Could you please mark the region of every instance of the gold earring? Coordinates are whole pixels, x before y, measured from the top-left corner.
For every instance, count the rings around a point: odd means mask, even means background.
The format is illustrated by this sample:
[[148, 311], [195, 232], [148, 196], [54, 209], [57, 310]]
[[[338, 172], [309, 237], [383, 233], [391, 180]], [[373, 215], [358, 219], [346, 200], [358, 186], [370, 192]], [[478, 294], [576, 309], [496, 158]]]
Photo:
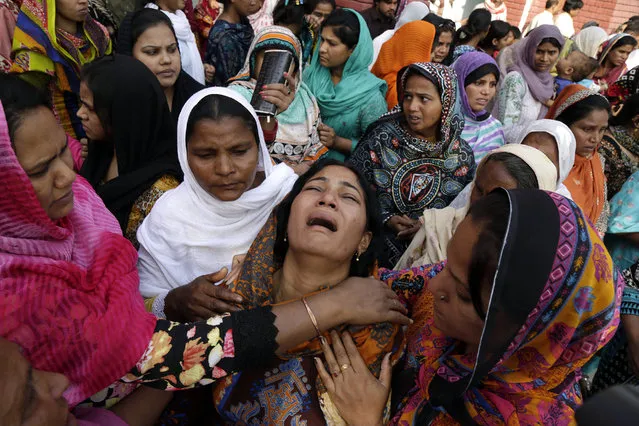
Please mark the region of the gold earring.
[[360, 260], [360, 253], [358, 252], [356, 252], [356, 262], [359, 262]]

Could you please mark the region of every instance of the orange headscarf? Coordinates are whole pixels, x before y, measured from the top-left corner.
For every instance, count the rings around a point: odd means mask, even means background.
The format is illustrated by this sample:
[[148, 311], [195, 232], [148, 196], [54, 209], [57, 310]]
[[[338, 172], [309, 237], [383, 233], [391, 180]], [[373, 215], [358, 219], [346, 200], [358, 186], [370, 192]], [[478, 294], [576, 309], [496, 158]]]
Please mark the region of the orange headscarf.
[[371, 71], [376, 76], [383, 79], [387, 82], [388, 88], [386, 96], [387, 103], [389, 110], [393, 108], [398, 104], [397, 85], [397, 73], [403, 68], [413, 63], [422, 62], [429, 62], [436, 31], [433, 25], [424, 21], [413, 21], [404, 25], [397, 30], [391, 39], [382, 45], [378, 58]]
[[[593, 154], [588, 158], [576, 154], [574, 166], [564, 183], [569, 190], [574, 201], [584, 212], [593, 223], [597, 222], [603, 210], [606, 199], [605, 188], [605, 177], [600, 157], [596, 148]], [[572, 84], [563, 89], [548, 112], [545, 118], [555, 119], [567, 109], [578, 102], [592, 96], [601, 96], [601, 95], [578, 84]]]

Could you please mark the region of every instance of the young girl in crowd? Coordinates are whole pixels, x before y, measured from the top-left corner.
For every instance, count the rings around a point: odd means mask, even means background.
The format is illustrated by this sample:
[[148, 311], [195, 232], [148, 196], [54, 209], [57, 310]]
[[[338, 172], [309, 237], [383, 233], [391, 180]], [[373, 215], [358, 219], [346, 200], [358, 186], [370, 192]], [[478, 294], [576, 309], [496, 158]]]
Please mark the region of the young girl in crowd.
[[50, 93], [55, 114], [67, 134], [76, 139], [85, 138], [85, 133], [77, 114], [80, 107], [80, 80], [81, 68], [86, 64], [98, 58], [111, 53], [111, 42], [107, 30], [88, 15], [88, 8], [77, 7], [74, 3], [57, 0], [24, 0], [21, 9], [13, 36], [13, 64], [10, 72], [22, 74], [25, 79], [37, 87], [46, 88]]
[[395, 265], [420, 225], [418, 218], [426, 208], [445, 208], [473, 178], [476, 166], [471, 147], [461, 137], [464, 120], [458, 106], [458, 91], [456, 75], [450, 68], [440, 64], [418, 63], [409, 66], [400, 71], [399, 78], [401, 103], [392, 111], [370, 126], [349, 161], [366, 176], [369, 183], [375, 188], [381, 205], [382, 217], [387, 228], [385, 238], [387, 259], [382, 264]]
[[[342, 323], [363, 324], [390, 321], [409, 323], [405, 310], [388, 287], [367, 278], [351, 278], [321, 294], [310, 295], [305, 299], [314, 321], [301, 301], [232, 313], [185, 325], [158, 319], [145, 311], [139, 292], [135, 249], [122, 235], [118, 223], [88, 183], [76, 175], [64, 131], [57, 123], [45, 97], [28, 84], [11, 77], [0, 76], [0, 177], [8, 186], [0, 195], [0, 210], [4, 219], [0, 224], [0, 292], [0, 335], [17, 344], [34, 369], [64, 374], [72, 385], [63, 393], [71, 409], [84, 401], [86, 405], [110, 407], [142, 384], [162, 390], [177, 390], [207, 385], [233, 372], [258, 365], [277, 351], [282, 354], [315, 335], [314, 320], [323, 332]], [[150, 410], [143, 404], [137, 408], [141, 416]]]
[[369, 125], [388, 110], [384, 96], [386, 92], [386, 83], [369, 72], [368, 68], [373, 56], [372, 40], [366, 24], [360, 14], [350, 9], [338, 9], [327, 18], [323, 25], [319, 42], [310, 65], [304, 72], [304, 80], [318, 102], [323, 123], [319, 127], [320, 141], [330, 149], [327, 155], [332, 158], [343, 159], [348, 157]]
[[155, 75], [141, 62], [123, 55], [115, 55], [95, 62], [84, 68], [80, 92], [82, 106], [78, 113], [90, 141], [87, 157], [79, 173], [92, 185], [107, 207], [119, 222], [123, 233], [137, 247], [136, 231], [157, 200], [164, 192], [177, 186], [182, 179], [175, 148], [175, 129], [164, 94]]
[[207, 295], [216, 291], [207, 280], [211, 274], [223, 269], [232, 272], [233, 260], [243, 257], [274, 208], [290, 190], [296, 179], [295, 172], [285, 164], [273, 165], [258, 119], [250, 105], [243, 97], [230, 89], [212, 88], [197, 93], [186, 104], [178, 126], [178, 154], [185, 182], [159, 200], [138, 231], [140, 246], [138, 268], [140, 275], [140, 293], [149, 300], [147, 304], [155, 315], [177, 321], [192, 321], [198, 318], [207, 318], [203, 311], [211, 315]]
[[127, 15], [121, 24], [117, 49], [118, 53], [136, 58], [147, 66], [156, 76], [164, 92], [173, 120], [176, 125], [183, 106], [192, 95], [205, 87], [182, 69], [180, 51], [177, 38], [170, 20], [164, 13], [154, 9], [145, 8]]
[[512, 63], [507, 68], [508, 73], [501, 86], [495, 108], [496, 116], [503, 124], [506, 143], [514, 143], [519, 140], [524, 128], [531, 122], [545, 116], [554, 94], [554, 81], [550, 72], [558, 58], [564, 42], [564, 38], [555, 26], [543, 25], [531, 31], [527, 37], [513, 47]]
[[[390, 424], [441, 425], [464, 424], [492, 425], [499, 424], [547, 424], [568, 425], [574, 423], [574, 410], [584, 401], [578, 383], [582, 368], [612, 337], [618, 326], [623, 284], [603, 243], [578, 206], [560, 195], [537, 190], [498, 190], [474, 204], [449, 243], [447, 262], [399, 271], [382, 271], [381, 275], [413, 306], [413, 324], [407, 328], [407, 360], [393, 381], [393, 404], [398, 410]], [[379, 380], [361, 368], [361, 360], [348, 335], [333, 333], [333, 351], [326, 344], [326, 366], [317, 359], [320, 376], [346, 423], [381, 424], [390, 388], [390, 369], [387, 362]]]
[[431, 62], [442, 63], [449, 66], [452, 62], [452, 58], [454, 50], [455, 25], [453, 21], [441, 18], [433, 13], [431, 13], [425, 17], [424, 20], [433, 24], [436, 28], [436, 34], [431, 55]]
[[302, 52], [300, 43], [293, 33], [286, 28], [274, 26], [265, 28], [257, 34], [251, 46], [244, 66], [240, 73], [232, 79], [229, 88], [238, 92], [250, 102], [256, 89], [256, 80], [260, 72], [265, 50], [272, 49], [283, 49], [289, 51], [294, 57], [293, 71], [288, 77], [292, 82], [288, 88], [283, 85], [273, 85], [266, 89], [262, 88], [258, 90], [265, 100], [272, 101], [278, 108], [277, 114], [267, 122], [263, 117], [260, 121], [265, 132], [274, 132], [270, 125], [275, 127], [275, 136], [269, 139], [265, 136], [267, 146], [272, 158], [277, 162], [285, 162], [299, 174], [306, 171], [310, 165], [328, 150], [320, 141], [318, 129], [320, 122], [320, 110], [316, 100], [302, 79]]
[[567, 125], [574, 134], [576, 142], [576, 150], [575, 163], [565, 183], [573, 199], [595, 226], [602, 236], [606, 233], [609, 213], [609, 205], [607, 197], [607, 186], [604, 171], [604, 158], [598, 154], [597, 149], [608, 126], [610, 106], [605, 97], [580, 85], [575, 84], [566, 87], [555, 101], [552, 107], [548, 112], [547, 118], [559, 121]]
[[247, 17], [257, 12], [263, 4], [257, 0], [225, 0], [223, 3], [224, 9], [209, 32], [205, 63], [214, 66], [215, 74], [211, 82], [215, 86], [226, 86], [228, 80], [239, 72], [244, 62], [254, 35], [254, 31]]
[[478, 48], [492, 57], [496, 58], [502, 49], [509, 46], [514, 42], [514, 37], [509, 23], [502, 21], [492, 21], [488, 33], [484, 39], [478, 44]]
[[487, 35], [490, 27], [491, 19], [491, 13], [484, 9], [478, 9], [472, 11], [465, 24], [458, 29], [455, 36], [455, 47], [452, 60], [455, 60], [464, 53], [476, 50], [479, 44]]
[[478, 164], [487, 153], [505, 144], [504, 135], [501, 123], [490, 114], [487, 109], [496, 94], [500, 73], [496, 62], [488, 54], [481, 52], [468, 52], [461, 56], [452, 66], [456, 73], [460, 89], [461, 105], [465, 123], [461, 138], [467, 142], [473, 150], [475, 160]]
[[386, 81], [387, 85], [386, 101], [389, 110], [393, 109], [398, 103], [397, 84], [397, 76], [399, 71], [410, 64], [420, 62], [429, 62], [436, 32], [434, 26], [427, 22], [420, 20], [405, 24], [397, 30], [390, 40], [383, 44], [377, 60], [371, 70], [373, 74]]
[[193, 33], [188, 19], [182, 10], [185, 6], [184, 0], [155, 0], [146, 4], [145, 7], [162, 11], [171, 21], [174, 30], [174, 34], [177, 38], [178, 42], [182, 69], [194, 79], [201, 84], [205, 84], [205, 72], [204, 68], [195, 37]]

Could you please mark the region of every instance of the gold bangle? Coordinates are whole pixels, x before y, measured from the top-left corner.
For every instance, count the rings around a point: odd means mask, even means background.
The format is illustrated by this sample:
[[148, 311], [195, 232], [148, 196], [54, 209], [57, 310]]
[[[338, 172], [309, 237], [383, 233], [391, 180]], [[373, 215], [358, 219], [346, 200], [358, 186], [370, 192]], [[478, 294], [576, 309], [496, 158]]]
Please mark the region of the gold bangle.
[[313, 325], [317, 333], [318, 338], [319, 337], [321, 336], [321, 332], [318, 325], [316, 318], [311, 309], [308, 303], [305, 298], [306, 297], [302, 297], [301, 299], [305, 307]]

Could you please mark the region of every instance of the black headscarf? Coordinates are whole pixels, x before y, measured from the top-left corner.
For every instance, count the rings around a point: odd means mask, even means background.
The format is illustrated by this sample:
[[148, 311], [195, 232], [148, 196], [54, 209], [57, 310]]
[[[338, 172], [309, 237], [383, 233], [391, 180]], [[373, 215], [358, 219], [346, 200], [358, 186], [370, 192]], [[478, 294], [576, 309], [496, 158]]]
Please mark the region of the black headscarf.
[[[153, 185], [156, 180], [167, 174], [182, 180], [182, 174], [177, 157], [176, 129], [169, 111], [164, 94], [155, 75], [142, 63], [130, 57], [117, 55], [98, 60], [85, 67], [83, 79], [93, 92], [94, 108], [102, 123], [107, 135], [107, 141], [90, 141], [89, 152], [80, 172], [91, 184], [125, 231], [131, 209], [138, 197]], [[112, 159], [114, 151], [117, 157], [118, 177], [101, 185]]]
[[[170, 20], [163, 12], [155, 9], [143, 9], [127, 14], [120, 24], [117, 49], [117, 53], [122, 55], [133, 56], [133, 47], [139, 36], [147, 29], [159, 24], [163, 24], [168, 26], [174, 35], [177, 43], [177, 39], [174, 29]], [[174, 90], [171, 108], [171, 113], [176, 129], [180, 112], [186, 102], [191, 96], [205, 87], [194, 79], [187, 73], [181, 70], [179, 75], [174, 85]]]

